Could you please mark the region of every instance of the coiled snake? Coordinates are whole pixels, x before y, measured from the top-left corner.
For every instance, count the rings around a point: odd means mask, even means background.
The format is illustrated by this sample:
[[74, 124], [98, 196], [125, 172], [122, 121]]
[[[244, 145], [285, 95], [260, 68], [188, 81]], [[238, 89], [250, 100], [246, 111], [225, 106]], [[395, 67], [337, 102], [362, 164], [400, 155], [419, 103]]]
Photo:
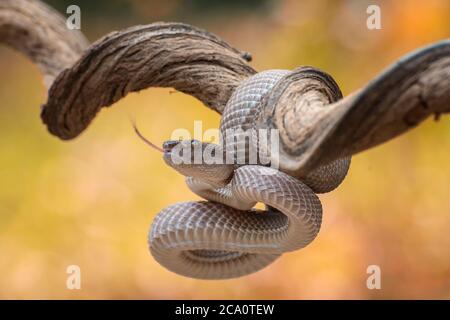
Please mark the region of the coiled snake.
[[[110, 33], [90, 45], [79, 30], [67, 30], [65, 17], [38, 0], [0, 0], [0, 41], [24, 53], [41, 69], [48, 91], [47, 101], [42, 107], [41, 117], [50, 133], [64, 140], [74, 139], [87, 128], [100, 109], [112, 105], [129, 93], [152, 87], [171, 87], [195, 97], [222, 115], [220, 129], [223, 134], [228, 129], [280, 129], [280, 172], [261, 163], [203, 164], [178, 163], [174, 161], [174, 148], [181, 146], [193, 149], [199, 145], [206, 150], [211, 144], [194, 141], [170, 141], [164, 144], [164, 161], [184, 175], [190, 189], [208, 201], [179, 203], [162, 210], [155, 219], [149, 234], [149, 244], [152, 255], [164, 266], [177, 273], [195, 278], [218, 279], [237, 277], [254, 272], [268, 265], [283, 253], [307, 246], [316, 236], [321, 226], [322, 208], [316, 193], [327, 192], [338, 186], [346, 175], [350, 162], [350, 156], [386, 142], [416, 126], [433, 114], [439, 116], [450, 111], [450, 39], [438, 42], [404, 56], [360, 90], [344, 98], [333, 79], [328, 75], [314, 68], [299, 68], [293, 71], [274, 70], [259, 73], [249, 65], [252, 56], [235, 48], [211, 33], [182, 23], [156, 23], [133, 27]], [[258, 201], [267, 205], [264, 211], [252, 209]]]
[[[187, 177], [186, 182], [191, 190], [208, 201], [178, 203], [162, 210], [154, 219], [148, 238], [150, 250], [155, 259], [169, 270], [188, 277], [208, 279], [220, 279], [237, 277], [253, 273], [270, 264], [283, 253], [300, 249], [308, 245], [317, 235], [321, 226], [322, 212], [321, 202], [315, 193], [327, 192], [337, 187], [345, 177], [350, 164], [350, 158], [343, 158], [318, 168], [300, 180], [275, 169], [259, 165], [205, 164], [174, 163], [172, 150], [179, 142], [171, 141], [164, 143], [164, 159], [166, 163]], [[226, 106], [221, 119], [220, 130], [222, 134], [231, 129], [251, 129], [253, 121], [263, 98], [288, 71], [280, 70], [271, 70], [256, 74], [243, 82], [235, 91]], [[266, 211], [252, 209], [258, 201], [267, 205]], [[183, 141], [184, 147], [200, 143], [196, 141]], [[206, 148], [208, 144], [204, 143], [201, 148]]]

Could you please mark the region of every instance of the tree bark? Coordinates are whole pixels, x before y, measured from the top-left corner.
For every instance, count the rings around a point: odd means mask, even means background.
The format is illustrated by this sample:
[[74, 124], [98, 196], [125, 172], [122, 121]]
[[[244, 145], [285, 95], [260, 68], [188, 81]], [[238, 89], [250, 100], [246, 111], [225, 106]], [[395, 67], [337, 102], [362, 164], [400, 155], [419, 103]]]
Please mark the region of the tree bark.
[[[71, 139], [83, 132], [102, 107], [111, 105], [131, 92], [155, 86], [172, 87], [195, 97], [220, 114], [232, 93], [242, 80], [256, 73], [248, 63], [251, 59], [248, 53], [235, 49], [211, 33], [181, 23], [157, 23], [110, 33], [87, 48], [87, 42], [80, 32], [67, 30], [63, 17], [37, 0], [0, 0], [0, 40], [21, 51], [40, 67], [49, 90], [47, 103], [43, 107], [42, 118], [51, 133], [62, 139]], [[255, 117], [255, 128], [277, 128], [281, 139], [280, 169], [295, 176], [301, 176], [314, 169], [335, 159], [355, 154], [390, 140], [416, 126], [429, 116], [450, 112], [450, 41], [443, 41], [414, 52], [400, 59], [363, 88], [343, 99], [338, 87], [330, 75], [311, 67], [298, 68], [285, 76], [265, 98]]]
[[[353, 155], [388, 141], [415, 127], [430, 116], [434, 115], [438, 118], [441, 114], [450, 112], [450, 41], [446, 40], [415, 51], [398, 60], [363, 88], [343, 99], [333, 103], [332, 95], [324, 93], [335, 90], [334, 85], [317, 69], [301, 68], [286, 76], [270, 94], [264, 107], [265, 111], [258, 121], [261, 127], [279, 128], [281, 143], [280, 168], [294, 175], [300, 176], [316, 167], [341, 157]], [[302, 79], [298, 79], [301, 74], [305, 75]]]
[[198, 98], [207, 106], [221, 114], [231, 94], [241, 81], [257, 72], [247, 64], [248, 54], [233, 48], [212, 34], [185, 24], [175, 23], [155, 23], [149, 25], [133, 27], [119, 32], [113, 32], [94, 43], [74, 65], [60, 74], [50, 88], [48, 100], [43, 109], [42, 118], [50, 132], [63, 139], [72, 139], [84, 130], [102, 107], [109, 106], [124, 97], [129, 93], [152, 87], [171, 87]]
[[88, 42], [81, 32], [77, 30], [69, 30], [66, 26], [64, 18], [57, 12], [40, 1], [14, 0], [0, 0], [0, 43], [3, 42], [20, 51], [24, 54], [39, 67], [44, 77], [44, 82], [49, 89], [58, 74], [64, 69], [73, 65], [88, 46]]

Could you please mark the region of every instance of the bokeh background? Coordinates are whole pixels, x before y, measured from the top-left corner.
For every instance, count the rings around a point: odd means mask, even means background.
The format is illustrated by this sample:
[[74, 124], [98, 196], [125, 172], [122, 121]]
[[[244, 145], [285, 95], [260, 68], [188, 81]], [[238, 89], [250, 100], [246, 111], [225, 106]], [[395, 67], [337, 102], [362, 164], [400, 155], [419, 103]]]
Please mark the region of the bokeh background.
[[[39, 117], [40, 106], [45, 100], [45, 90], [38, 70], [22, 55], [4, 46], [0, 48], [0, 298], [111, 298], [164, 299], [168, 298], [273, 299], [343, 298], [368, 299], [393, 298], [450, 298], [450, 117], [443, 117], [438, 123], [429, 120], [416, 129], [388, 143], [354, 157], [349, 175], [337, 191], [322, 196], [324, 211], [323, 227], [317, 239], [305, 249], [285, 255], [271, 266], [253, 275], [226, 281], [203, 281], [181, 277], [166, 270], [156, 263], [147, 250], [146, 235], [153, 218], [160, 209], [176, 202], [198, 199], [185, 185], [183, 177], [165, 165], [159, 154], [142, 143], [133, 132], [129, 118], [133, 116], [146, 136], [158, 143], [168, 139], [175, 128], [193, 129], [194, 120], [202, 120], [204, 129], [218, 127], [220, 117], [192, 97], [167, 89], [151, 89], [127, 96], [110, 109], [104, 109], [85, 133], [73, 141], [63, 142], [48, 134]], [[233, 45], [254, 54], [253, 66], [259, 70], [314, 65], [332, 74], [346, 95], [359, 88], [400, 56], [418, 47], [450, 36], [450, 1], [324, 1], [280, 1], [136, 0], [50, 1], [63, 14], [68, 4], [78, 4], [82, 11], [82, 30], [92, 42], [112, 30], [161, 20], [187, 22], [216, 33]], [[81, 266], [82, 290], [69, 291], [66, 287], [66, 267], [73, 264]], [[366, 26], [368, 4], [379, 4], [382, 11], [382, 29], [369, 31]], [[379, 265], [382, 273], [382, 290], [368, 290], [366, 268], [371, 264]]]

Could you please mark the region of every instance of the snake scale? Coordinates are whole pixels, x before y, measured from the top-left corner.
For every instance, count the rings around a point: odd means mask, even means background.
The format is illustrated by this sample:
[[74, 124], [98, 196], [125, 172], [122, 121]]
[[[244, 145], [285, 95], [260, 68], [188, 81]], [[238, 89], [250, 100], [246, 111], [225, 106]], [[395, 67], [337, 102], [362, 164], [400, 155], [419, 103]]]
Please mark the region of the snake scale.
[[[174, 150], [180, 146], [194, 149], [198, 146], [205, 150], [213, 144], [196, 141], [167, 141], [163, 148], [165, 162], [186, 177], [187, 187], [207, 201], [179, 203], [164, 209], [156, 216], [148, 237], [150, 251], [159, 263], [173, 272], [193, 278], [220, 279], [237, 277], [252, 273], [268, 265], [284, 253], [305, 247], [316, 237], [321, 225], [322, 211], [321, 204], [316, 194], [331, 191], [343, 181], [350, 165], [350, 156], [384, 143], [410, 130], [429, 117], [449, 113], [450, 43], [447, 39], [409, 53], [387, 68], [361, 89], [343, 98], [338, 86], [330, 76], [313, 67], [301, 67], [292, 71], [272, 70], [258, 73], [250, 64], [251, 55], [233, 47], [213, 34], [186, 24], [162, 22], [132, 27], [110, 33], [90, 44], [79, 30], [67, 30], [66, 18], [39, 0], [0, 0], [0, 41], [25, 54], [42, 71], [47, 89], [47, 101], [42, 107], [41, 117], [49, 132], [62, 140], [74, 139], [87, 128], [101, 108], [110, 106], [130, 93], [153, 87], [170, 87], [199, 99], [206, 106], [222, 115], [220, 127], [221, 134], [230, 129], [280, 129], [279, 171], [261, 161], [229, 164], [190, 164], [174, 162]], [[253, 209], [258, 201], [267, 205], [265, 210]], [[229, 156], [228, 145], [221, 151]]]
[[[320, 200], [316, 194], [331, 191], [344, 180], [350, 164], [350, 158], [342, 158], [314, 170], [301, 179], [296, 178], [270, 167], [254, 164], [186, 164], [173, 161], [172, 149], [178, 144], [186, 146], [201, 142], [195, 141], [169, 141], [164, 144], [164, 159], [167, 164], [185, 176], [188, 187], [196, 194], [208, 201], [177, 203], [164, 209], [155, 217], [148, 236], [149, 247], [153, 256], [161, 265], [178, 274], [189, 277], [203, 279], [223, 279], [239, 277], [258, 271], [273, 262], [284, 253], [300, 249], [306, 246], [314, 240], [320, 229], [322, 218], [322, 208]], [[289, 70], [270, 70], [258, 73], [245, 80], [234, 92], [228, 101], [221, 119], [220, 128], [221, 133], [225, 133], [227, 129], [251, 129], [262, 100], [266, 95]], [[252, 208], [259, 202], [266, 204], [266, 210], [257, 210]], [[209, 143], [202, 143], [204, 149]]]

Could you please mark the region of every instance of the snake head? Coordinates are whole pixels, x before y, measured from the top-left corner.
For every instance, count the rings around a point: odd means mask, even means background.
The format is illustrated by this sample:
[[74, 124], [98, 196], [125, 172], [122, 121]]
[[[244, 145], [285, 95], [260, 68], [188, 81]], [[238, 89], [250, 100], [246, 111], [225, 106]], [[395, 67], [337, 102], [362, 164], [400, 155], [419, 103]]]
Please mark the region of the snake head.
[[211, 182], [219, 182], [228, 181], [231, 176], [234, 169], [233, 164], [225, 164], [225, 159], [223, 150], [221, 146], [217, 144], [203, 142], [193, 139], [191, 140], [169, 140], [163, 143], [162, 149], [164, 150], [163, 158], [167, 165], [173, 168], [186, 177], [192, 177]]
[[199, 140], [193, 139], [189, 140], [168, 140], [164, 142], [162, 146], [164, 151], [164, 153], [169, 155], [172, 154], [172, 150], [178, 150], [182, 153], [179, 155], [183, 156], [184, 152], [188, 151], [189, 149], [192, 154], [194, 152], [195, 148], [199, 148], [202, 144]]
[[179, 168], [191, 166], [202, 165], [204, 164], [203, 158], [204, 152], [209, 145], [216, 146], [216, 145], [205, 143], [195, 139], [189, 140], [169, 140], [164, 142], [162, 146], [164, 153], [163, 157], [165, 161], [169, 166], [173, 167], [178, 170]]
[[223, 164], [225, 161], [224, 152], [220, 145], [209, 143], [205, 143], [195, 139], [189, 140], [169, 140], [164, 142], [161, 149], [155, 145], [141, 134], [134, 122], [133, 123], [134, 129], [139, 138], [151, 147], [163, 153], [163, 158], [166, 163], [184, 176], [197, 178], [208, 182], [217, 185], [223, 184], [229, 181], [234, 170], [234, 165]]

